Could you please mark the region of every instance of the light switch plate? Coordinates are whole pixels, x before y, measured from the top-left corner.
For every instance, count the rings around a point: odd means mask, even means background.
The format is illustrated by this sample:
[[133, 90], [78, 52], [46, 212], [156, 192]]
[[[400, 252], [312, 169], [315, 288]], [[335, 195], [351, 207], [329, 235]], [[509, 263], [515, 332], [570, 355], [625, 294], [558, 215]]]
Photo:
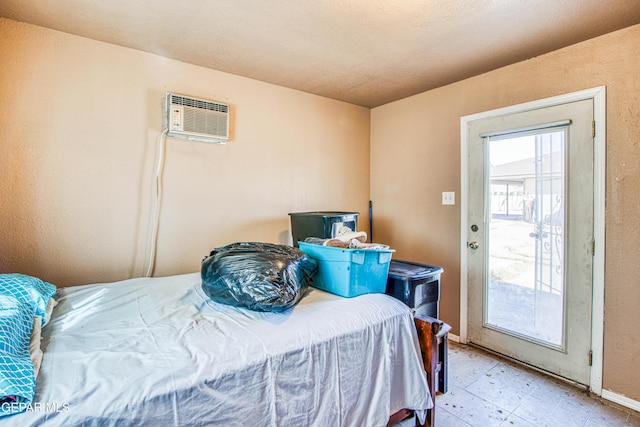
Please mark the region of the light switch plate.
[[455, 205], [455, 192], [442, 192], [442, 205]]

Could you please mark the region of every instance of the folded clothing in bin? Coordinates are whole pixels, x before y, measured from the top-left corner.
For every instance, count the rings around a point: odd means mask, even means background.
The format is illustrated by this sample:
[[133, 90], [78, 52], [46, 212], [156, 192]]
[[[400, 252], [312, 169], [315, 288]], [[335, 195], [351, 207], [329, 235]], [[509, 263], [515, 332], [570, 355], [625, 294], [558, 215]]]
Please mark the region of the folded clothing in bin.
[[281, 312], [296, 304], [312, 282], [317, 269], [317, 262], [299, 250], [290, 246], [266, 243], [238, 242], [214, 250], [203, 261], [201, 267], [202, 287], [205, 293], [216, 302], [250, 309], [256, 311]]
[[345, 297], [351, 297], [371, 293], [385, 293], [386, 285], [390, 261], [394, 250], [390, 249], [371, 248], [365, 249], [353, 249], [327, 246], [305, 242], [299, 242], [299, 249], [318, 261], [318, 273], [311, 286]]
[[365, 231], [353, 231], [343, 226], [338, 232], [336, 236], [332, 238], [307, 237], [304, 241], [305, 243], [320, 244], [318, 245], [353, 249], [389, 249], [389, 246], [377, 243], [366, 243], [367, 235]]

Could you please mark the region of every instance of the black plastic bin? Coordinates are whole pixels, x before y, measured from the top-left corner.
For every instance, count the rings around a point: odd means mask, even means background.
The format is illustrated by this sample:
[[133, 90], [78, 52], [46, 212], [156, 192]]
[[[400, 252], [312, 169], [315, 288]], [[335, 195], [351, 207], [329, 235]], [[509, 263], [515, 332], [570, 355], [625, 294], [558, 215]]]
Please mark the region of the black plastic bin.
[[307, 237], [330, 238], [335, 237], [337, 232], [341, 226], [347, 227], [353, 231], [357, 231], [358, 212], [314, 211], [316, 212], [309, 212], [289, 213], [291, 221], [292, 234], [294, 247], [298, 247], [298, 241], [304, 241]]
[[443, 272], [441, 267], [400, 260], [391, 260], [389, 270], [386, 291], [385, 293], [399, 299], [411, 308], [415, 314], [420, 314], [432, 317], [438, 319], [439, 311], [440, 281], [440, 277]]

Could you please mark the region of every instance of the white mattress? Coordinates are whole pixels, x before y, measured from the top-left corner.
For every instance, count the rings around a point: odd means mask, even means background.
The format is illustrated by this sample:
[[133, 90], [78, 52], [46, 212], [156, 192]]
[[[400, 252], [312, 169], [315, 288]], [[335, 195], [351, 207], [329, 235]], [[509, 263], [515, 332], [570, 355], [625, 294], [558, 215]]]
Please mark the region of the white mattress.
[[215, 303], [208, 299], [201, 289], [199, 273], [164, 278], [146, 278], [60, 289], [56, 297], [59, 301], [50, 324], [43, 330], [43, 360], [33, 405], [25, 413], [0, 419], [0, 426], [114, 426], [118, 425], [155, 426], [385, 426], [391, 413], [403, 408], [425, 410], [432, 406], [411, 313], [402, 303], [384, 294], [374, 294], [346, 299], [312, 288], [294, 308], [284, 313], [259, 313]]

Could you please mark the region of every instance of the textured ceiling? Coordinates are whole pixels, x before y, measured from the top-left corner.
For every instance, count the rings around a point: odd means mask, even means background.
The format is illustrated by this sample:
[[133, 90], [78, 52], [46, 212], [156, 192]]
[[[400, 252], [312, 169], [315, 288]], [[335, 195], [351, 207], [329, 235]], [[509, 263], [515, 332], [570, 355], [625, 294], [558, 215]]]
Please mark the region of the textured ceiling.
[[368, 107], [374, 107], [635, 24], [640, 23], [640, 0], [189, 0], [1, 0], [0, 16], [102, 41], [157, 54], [174, 59]]

